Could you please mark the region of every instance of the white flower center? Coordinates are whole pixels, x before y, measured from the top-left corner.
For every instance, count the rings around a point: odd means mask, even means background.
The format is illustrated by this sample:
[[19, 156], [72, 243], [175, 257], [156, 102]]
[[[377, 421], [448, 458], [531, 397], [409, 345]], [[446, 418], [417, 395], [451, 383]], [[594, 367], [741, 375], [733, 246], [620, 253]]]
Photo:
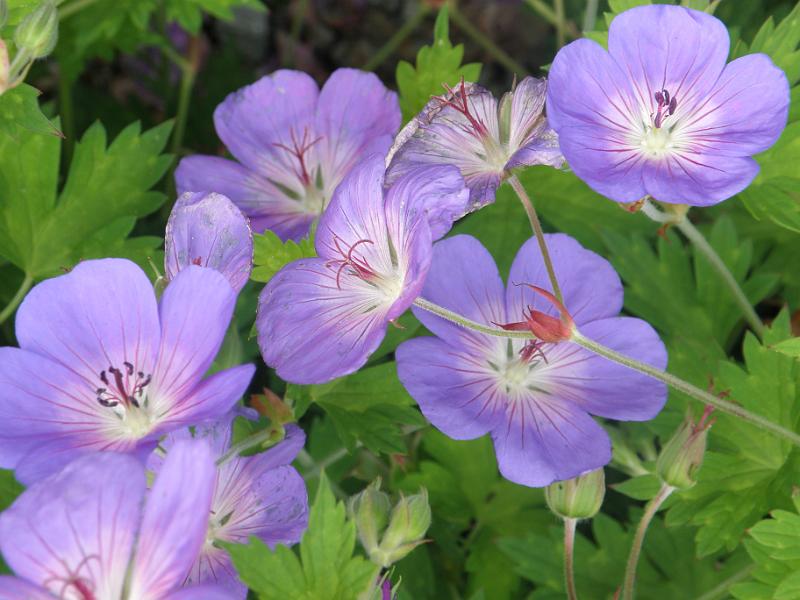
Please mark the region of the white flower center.
[[646, 155], [651, 158], [661, 158], [670, 153], [674, 146], [674, 141], [671, 133], [666, 127], [648, 127], [640, 142], [640, 146]]

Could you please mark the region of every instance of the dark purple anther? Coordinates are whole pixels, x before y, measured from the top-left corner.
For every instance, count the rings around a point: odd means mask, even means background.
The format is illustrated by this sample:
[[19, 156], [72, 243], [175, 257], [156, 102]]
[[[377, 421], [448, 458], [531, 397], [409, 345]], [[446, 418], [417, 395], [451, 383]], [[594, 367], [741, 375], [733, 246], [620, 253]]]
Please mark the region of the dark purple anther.
[[[137, 397], [141, 398], [144, 388], [148, 386], [152, 376], [141, 371], [136, 371], [132, 363], [126, 361], [122, 363], [125, 368], [125, 373], [112, 366], [100, 372], [99, 377], [101, 381], [106, 387], [98, 387], [95, 392], [98, 403], [105, 407], [112, 408], [121, 404], [127, 407], [132, 406], [139, 408], [140, 404]], [[109, 381], [107, 372], [113, 376], [113, 386]], [[133, 377], [135, 371], [137, 377]]]
[[653, 124], [655, 128], [660, 128], [665, 118], [673, 114], [677, 106], [677, 97], [671, 97], [667, 89], [663, 89], [654, 93], [654, 98], [657, 104], [657, 111], [653, 120]]

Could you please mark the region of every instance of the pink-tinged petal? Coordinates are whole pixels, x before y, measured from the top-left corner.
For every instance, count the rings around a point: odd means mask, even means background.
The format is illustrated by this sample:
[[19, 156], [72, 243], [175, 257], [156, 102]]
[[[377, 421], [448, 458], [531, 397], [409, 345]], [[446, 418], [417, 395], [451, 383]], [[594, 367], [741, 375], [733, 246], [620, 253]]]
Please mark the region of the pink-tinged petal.
[[253, 239], [248, 220], [242, 213], [227, 197], [217, 193], [196, 192], [183, 194], [174, 205], [167, 225], [165, 239], [165, 270], [168, 279], [173, 279], [180, 270], [192, 264], [214, 269], [225, 275], [237, 293], [249, 279], [253, 260]]
[[424, 214], [431, 231], [431, 235], [434, 240], [441, 238], [448, 232], [454, 222], [469, 212], [469, 189], [465, 187], [463, 178], [457, 168], [450, 166], [419, 166], [397, 180], [386, 194], [387, 214], [402, 217], [405, 223], [413, 223], [413, 213], [418, 211]]
[[55, 597], [63, 597], [65, 590], [78, 591], [73, 581], [77, 581], [98, 598], [121, 598], [128, 565], [140, 520], [142, 500], [146, 485], [144, 467], [132, 457], [113, 453], [99, 453], [76, 460], [60, 472], [31, 486], [0, 517], [0, 547], [7, 563], [19, 577], [47, 588]]
[[216, 470], [210, 448], [205, 442], [179, 441], [173, 445], [148, 496], [131, 574], [129, 598], [161, 598], [182, 584], [198, 555], [206, 537]]
[[188, 587], [166, 595], [162, 600], [240, 600], [245, 597], [247, 590], [245, 585], [241, 584], [241, 587], [245, 590], [243, 595], [241, 591], [235, 592], [216, 585], [201, 585]]
[[[511, 102], [509, 128], [509, 148], [512, 153], [530, 143], [541, 130], [542, 126], [547, 124], [543, 113], [546, 97], [547, 83], [545, 79], [539, 79], [531, 77], [526, 77], [511, 91]], [[501, 102], [508, 101], [505, 97]]]
[[311, 223], [316, 215], [306, 211], [300, 202], [291, 198], [282, 190], [267, 179], [235, 162], [223, 158], [207, 156], [190, 156], [181, 160], [175, 174], [177, 188], [179, 193], [193, 192], [209, 190], [225, 195], [250, 218], [252, 229], [260, 234], [267, 229], [274, 231], [282, 239], [299, 239], [308, 234]]
[[[564, 234], [545, 234], [545, 239], [556, 276], [564, 298], [564, 304], [577, 325], [597, 319], [616, 316], [622, 308], [623, 298], [623, 288], [620, 280], [610, 263], [600, 256], [584, 248], [574, 239]], [[552, 292], [552, 288], [537, 240], [531, 237], [519, 250], [511, 268], [507, 293], [507, 308], [509, 321], [523, 321], [522, 313], [528, 306], [552, 316], [559, 316], [558, 310], [548, 301], [525, 284], [530, 284]]]
[[417, 402], [426, 418], [436, 427], [450, 437], [459, 440], [472, 439], [484, 435], [500, 424], [504, 414], [505, 397], [499, 394], [496, 384], [497, 377], [487, 363], [482, 354], [471, 351], [468, 347], [451, 345], [439, 339], [431, 337], [420, 337], [402, 343], [396, 350], [397, 369], [399, 378], [408, 392]]
[[340, 68], [333, 72], [321, 90], [317, 110], [315, 132], [322, 137], [315, 147], [323, 172], [323, 179], [326, 189], [333, 191], [336, 185], [355, 165], [362, 158], [377, 150], [373, 143], [376, 138], [381, 138], [380, 148], [384, 154], [391, 144], [391, 139], [399, 129], [401, 116], [396, 93], [388, 90], [374, 74], [347, 68]]
[[716, 204], [740, 192], [747, 187], [758, 174], [759, 166], [757, 162], [749, 157], [718, 156], [696, 152], [685, 152], [674, 154], [657, 161], [648, 162], [644, 167], [643, 171], [647, 193], [659, 201], [669, 203], [689, 204], [695, 206], [707, 206]]
[[0, 600], [53, 600], [54, 596], [48, 592], [45, 588], [32, 584], [20, 578], [4, 575], [0, 575]]
[[279, 70], [231, 94], [215, 109], [214, 120], [218, 135], [236, 158], [250, 169], [273, 181], [301, 193], [295, 174], [297, 167], [296, 158], [280, 146], [293, 147], [292, 132], [297, 140], [302, 139], [305, 130], [313, 134], [318, 95], [317, 85], [309, 75], [300, 71]]
[[104, 385], [100, 380], [100, 374], [112, 367], [123, 370], [127, 361], [137, 371], [152, 373], [159, 341], [159, 322], [156, 301], [152, 286], [144, 272], [132, 262], [122, 259], [103, 259], [81, 262], [70, 273], [44, 281], [33, 288], [19, 308], [16, 319], [16, 333], [21, 348], [46, 356], [63, 365], [85, 380], [87, 388], [94, 390]]
[[177, 402], [169, 406], [161, 418], [158, 429], [165, 432], [175, 428], [196, 425], [209, 421], [224, 418], [244, 395], [255, 372], [255, 366], [251, 364], [244, 364], [218, 372], [200, 382], [188, 395], [184, 396]]
[[331, 269], [326, 259], [314, 258], [296, 261], [283, 268], [265, 287], [260, 296], [256, 323], [260, 349], [265, 362], [277, 370], [278, 376], [287, 381], [304, 384], [322, 383], [358, 370], [381, 342], [385, 334], [391, 303], [380, 304], [372, 287], [352, 276], [343, 273], [337, 288], [336, 268]]
[[549, 126], [545, 120], [532, 136], [532, 140], [513, 154], [504, 167], [507, 171], [518, 167], [536, 165], [544, 165], [559, 168], [563, 166], [565, 162], [560, 146], [557, 134]]
[[749, 156], [766, 150], [776, 142], [786, 125], [789, 106], [789, 85], [785, 73], [775, 66], [769, 57], [763, 54], [754, 54], [739, 58], [727, 65], [712, 90], [691, 114], [676, 120], [674, 124], [674, 135], [689, 147], [688, 156], [694, 156], [694, 148], [700, 154], [723, 156]]
[[[38, 354], [15, 348], [0, 348], [0, 467], [15, 469], [26, 456], [35, 453], [47, 455], [47, 465], [55, 471], [78, 452], [107, 449], [117, 441], [107, 431], [117, 417], [97, 402], [95, 390], [74, 372]], [[53, 453], [67, 454], [59, 461], [54, 460]], [[21, 476], [25, 482], [32, 481], [29, 477]]]
[[[472, 211], [494, 201], [496, 190], [500, 182], [505, 160], [498, 151], [499, 160], [489, 160], [484, 142], [467, 116], [452, 106], [444, 104], [443, 98], [434, 98], [426, 106], [398, 135], [388, 157], [387, 183], [391, 183], [406, 175], [417, 166], [436, 164], [452, 165], [458, 168], [470, 190], [470, 201]], [[475, 84], [469, 84], [465, 87], [470, 114], [485, 130], [496, 146], [499, 139], [499, 122], [497, 112], [497, 101], [489, 91]]]
[[[551, 360], [552, 368], [548, 376], [548, 383], [556, 393], [572, 399], [580, 408], [598, 416], [625, 421], [642, 421], [654, 418], [664, 406], [668, 392], [666, 385], [654, 379], [570, 344], [566, 344], [563, 353]], [[667, 354], [665, 346], [651, 326], [642, 320], [628, 317], [616, 317], [591, 322], [581, 326], [581, 334], [625, 355], [663, 370], [667, 365]]]
[[152, 412], [159, 416], [165, 414], [191, 394], [193, 390], [210, 366], [220, 347], [232, 315], [236, 298], [236, 294], [225, 277], [214, 270], [191, 265], [181, 271], [167, 287], [161, 299], [159, 307], [162, 331], [158, 360], [148, 392], [148, 401]]
[[[504, 302], [504, 287], [493, 258], [478, 240], [470, 236], [459, 235], [437, 242], [434, 247], [433, 258], [422, 294], [423, 298], [474, 321], [490, 326], [494, 323], [504, 323], [508, 322]], [[480, 334], [452, 323], [415, 306], [414, 314], [433, 333], [453, 345], [466, 344], [476, 356], [493, 355], [505, 348], [506, 342], [501, 338]]]
[[513, 399], [506, 410], [505, 419], [492, 433], [500, 471], [505, 478], [520, 484], [533, 487], [544, 487], [555, 481], [569, 479], [607, 464], [611, 458], [611, 443], [605, 431], [581, 409], [557, 396], [539, 394], [535, 397], [524, 396]]
[[[677, 99], [677, 111], [668, 120], [679, 119], [685, 114], [691, 113], [712, 88], [723, 69], [729, 53], [729, 34], [721, 20], [702, 12], [674, 6], [651, 5], [632, 8], [615, 17], [610, 26], [608, 43], [609, 53], [625, 74], [642, 110], [642, 117], [649, 122], [649, 115], [657, 111], [656, 92], [666, 89], [672, 97]], [[585, 94], [594, 94], [597, 90], [585, 90]]]

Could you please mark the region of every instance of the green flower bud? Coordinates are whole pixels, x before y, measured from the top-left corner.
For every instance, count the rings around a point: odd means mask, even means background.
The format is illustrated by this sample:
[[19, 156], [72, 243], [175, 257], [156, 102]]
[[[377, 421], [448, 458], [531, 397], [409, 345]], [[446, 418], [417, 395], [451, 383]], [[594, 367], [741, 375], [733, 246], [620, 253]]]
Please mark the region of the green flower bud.
[[8, 89], [10, 68], [8, 54], [6, 46], [3, 40], [0, 38], [0, 95], [4, 93]]
[[58, 14], [53, 0], [45, 0], [38, 8], [27, 16], [18, 26], [14, 35], [15, 44], [21, 51], [25, 51], [33, 59], [44, 58], [52, 52], [58, 39]]
[[563, 518], [586, 519], [593, 517], [600, 510], [605, 494], [605, 484], [604, 471], [602, 468], [582, 475], [576, 478], [551, 484], [545, 490], [545, 498], [550, 509], [557, 515]]
[[379, 545], [379, 538], [387, 524], [389, 512], [391, 506], [389, 496], [385, 493], [380, 491], [381, 479], [378, 478], [360, 493], [350, 498], [348, 505], [348, 511], [351, 517], [355, 521], [359, 538], [364, 549], [370, 554], [376, 551]]
[[425, 542], [423, 538], [431, 523], [431, 512], [428, 500], [428, 494], [426, 489], [422, 488], [420, 493], [406, 497], [402, 497], [392, 511], [390, 522], [377, 551], [370, 553], [370, 559], [384, 567], [387, 567], [403, 558], [416, 547]]
[[656, 471], [664, 483], [678, 489], [686, 489], [691, 487], [696, 483], [695, 476], [702, 463], [706, 445], [707, 432], [714, 420], [708, 418], [714, 408], [709, 406], [705, 410], [699, 422], [695, 423], [693, 417], [688, 413], [681, 425], [672, 437], [662, 449], [656, 462]]

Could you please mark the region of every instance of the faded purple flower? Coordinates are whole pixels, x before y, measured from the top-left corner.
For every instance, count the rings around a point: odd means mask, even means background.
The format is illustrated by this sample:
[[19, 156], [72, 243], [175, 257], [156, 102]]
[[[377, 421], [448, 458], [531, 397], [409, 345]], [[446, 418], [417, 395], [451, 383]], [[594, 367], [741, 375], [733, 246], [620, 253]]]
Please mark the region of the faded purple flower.
[[[277, 544], [291, 545], [299, 541], [308, 524], [308, 498], [304, 479], [290, 464], [304, 445], [305, 435], [296, 425], [287, 425], [285, 439], [272, 448], [253, 456], [232, 458], [217, 468], [205, 542], [186, 579], [185, 585], [190, 586], [200, 583], [214, 583], [229, 591], [232, 597], [244, 599], [248, 588], [239, 580], [228, 553], [216, 543], [248, 543], [250, 536], [256, 536], [273, 548]], [[229, 449], [231, 441], [231, 418], [225, 418], [216, 425], [197, 429], [194, 437], [209, 441], [215, 459], [219, 459]], [[173, 446], [193, 437], [188, 429], [172, 434], [160, 443], [170, 457]], [[163, 460], [154, 453], [148, 466], [157, 474], [162, 468]]]
[[297, 71], [280, 70], [232, 94], [216, 109], [214, 117], [217, 133], [239, 163], [218, 157], [196, 156], [183, 159], [175, 173], [179, 192], [207, 190], [225, 194], [249, 217], [255, 231], [272, 230], [283, 239], [299, 239], [308, 233], [312, 221], [320, 215], [330, 200], [336, 187], [346, 174], [363, 158], [373, 153], [386, 153], [400, 124], [400, 113], [396, 94], [387, 90], [375, 75], [353, 69], [339, 69], [333, 73], [320, 91], [310, 75]]
[[[568, 341], [553, 343], [504, 339], [465, 329], [416, 308], [414, 313], [436, 337], [421, 337], [402, 343], [396, 353], [399, 377], [431, 423], [453, 439], [471, 439], [491, 433], [501, 473], [509, 480], [537, 488], [596, 469], [611, 460], [611, 446], [608, 436], [589, 414], [618, 420], [641, 421], [653, 418], [661, 409], [668, 393], [664, 384], [591, 353]], [[530, 239], [517, 253], [506, 290], [491, 256], [477, 240], [469, 236], [457, 236], [438, 243], [422, 297], [473, 320], [489, 325], [523, 321], [531, 313], [560, 316], [556, 309], [526, 284], [548, 288], [548, 278], [536, 239]], [[621, 282], [609, 263], [562, 233], [545, 236], [567, 308], [581, 333], [619, 352], [660, 368], [666, 367], [666, 351], [656, 332], [643, 320], [617, 316], [622, 307], [623, 293]]]
[[203, 378], [219, 349], [232, 315], [236, 294], [223, 275], [214, 270], [191, 265], [175, 276], [158, 303], [152, 287], [141, 268], [124, 259], [104, 259], [82, 262], [69, 273], [37, 284], [22, 303], [16, 317], [16, 334], [20, 348], [0, 347], [0, 467], [15, 469], [18, 478], [26, 483], [55, 471], [81, 453], [101, 450], [147, 453], [164, 433], [225, 415], [245, 391], [254, 371], [253, 365], [241, 365]]
[[526, 77], [512, 91], [505, 94], [499, 103], [489, 91], [474, 83], [463, 83], [443, 96], [433, 98], [423, 110], [399, 133], [387, 159], [387, 182], [392, 183], [419, 165], [452, 164], [459, 168], [471, 193], [469, 210], [475, 210], [494, 201], [496, 189], [510, 170], [517, 167], [541, 164], [559, 167], [564, 161], [559, 149], [557, 136], [550, 128], [543, 113], [547, 84], [545, 80]]
[[405, 311], [421, 291], [430, 262], [433, 240], [445, 234], [455, 217], [463, 214], [469, 194], [456, 168], [439, 166], [418, 169], [399, 179], [386, 191], [383, 187], [384, 164], [382, 155], [375, 155], [364, 161], [340, 184], [328, 209], [321, 218], [315, 237], [317, 256], [292, 262], [279, 271], [261, 293], [257, 318], [258, 340], [264, 360], [285, 380], [302, 384], [321, 383], [355, 371], [362, 366], [384, 337], [387, 324]]
[[754, 54], [736, 59], [726, 66], [729, 49], [729, 35], [723, 23], [709, 14], [676, 6], [655, 5], [633, 8], [616, 17], [609, 28], [608, 51], [589, 39], [579, 39], [560, 50], [551, 67], [547, 104], [548, 118], [559, 136], [563, 153], [573, 171], [596, 191], [618, 202], [636, 201], [648, 194], [661, 202], [689, 204], [699, 206], [716, 204], [745, 189], [760, 169], [751, 156], [767, 149], [777, 140], [786, 123], [789, 103], [789, 87], [785, 75], [765, 54]]
[[180, 270], [192, 264], [217, 270], [227, 278], [235, 291], [239, 292], [249, 279], [253, 261], [253, 240], [248, 219], [241, 212], [228, 198], [220, 194], [203, 192], [187, 192], [176, 201], [167, 224], [165, 239], [165, 267], [167, 280], [172, 280]]
[[66, 598], [83, 600], [127, 598], [132, 599], [172, 600], [198, 598], [213, 600], [230, 600], [236, 597], [221, 588], [205, 585], [181, 591], [180, 586], [203, 545], [214, 480], [214, 465], [209, 448], [203, 443], [182, 442], [173, 447], [151, 491], [146, 494], [145, 466], [132, 457], [115, 453], [98, 453], [81, 457], [59, 472], [31, 486], [0, 517], [0, 549], [6, 562], [17, 575], [0, 577], [0, 598], [17, 600], [23, 598], [36, 600]]

